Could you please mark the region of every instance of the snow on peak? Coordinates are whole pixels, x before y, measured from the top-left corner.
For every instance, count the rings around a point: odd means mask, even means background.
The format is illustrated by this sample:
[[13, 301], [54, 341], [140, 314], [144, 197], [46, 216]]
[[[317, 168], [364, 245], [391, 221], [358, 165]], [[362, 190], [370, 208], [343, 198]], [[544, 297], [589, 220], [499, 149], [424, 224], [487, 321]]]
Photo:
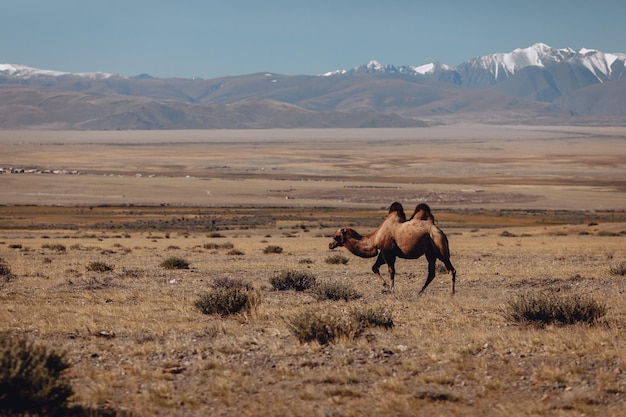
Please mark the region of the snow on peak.
[[469, 62], [493, 73], [497, 80], [501, 70], [507, 75], [511, 75], [523, 68], [529, 66], [544, 66], [542, 58], [550, 54], [553, 49], [547, 45], [542, 43], [538, 43], [526, 48], [518, 48], [509, 53], [497, 53], [476, 58]]
[[17, 64], [0, 64], [0, 73], [4, 73], [12, 77], [31, 78], [41, 76], [55, 77], [72, 75], [92, 79], [104, 79], [116, 76], [113, 74], [101, 72], [77, 73], [40, 69]]
[[342, 75], [347, 73], [349, 71], [345, 70], [334, 70], [336, 71], [332, 71], [321, 74], [321, 76], [329, 77], [331, 76], [338, 75]]
[[468, 62], [470, 66], [478, 67], [491, 72], [496, 80], [501, 76], [501, 71], [506, 77], [528, 66], [544, 67], [549, 64], [563, 62], [573, 63], [585, 67], [590, 71], [602, 82], [610, 77], [611, 71], [611, 66], [616, 59], [622, 59], [622, 54], [606, 54], [598, 50], [583, 48], [577, 51], [570, 48], [560, 49], [553, 48], [543, 43], [536, 43], [526, 48], [518, 48], [508, 53], [497, 53], [476, 58]]
[[426, 64], [414, 67], [413, 70], [417, 73], [424, 75], [427, 74], [432, 73], [434, 72], [436, 67], [434, 63], [428, 63], [430, 64]]

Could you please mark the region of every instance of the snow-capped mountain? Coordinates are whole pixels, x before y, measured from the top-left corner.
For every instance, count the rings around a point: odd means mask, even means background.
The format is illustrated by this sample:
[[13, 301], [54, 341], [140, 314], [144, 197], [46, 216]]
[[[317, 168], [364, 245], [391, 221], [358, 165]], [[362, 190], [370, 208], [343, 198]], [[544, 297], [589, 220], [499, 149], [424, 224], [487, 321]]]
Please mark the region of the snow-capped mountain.
[[[529, 67], [537, 67], [553, 73], [558, 67], [566, 64], [575, 68], [587, 70], [595, 81], [602, 83], [622, 76], [626, 65], [626, 53], [608, 53], [584, 48], [577, 51], [570, 48], [562, 49], [556, 49], [542, 43], [538, 43], [529, 47], [512, 51], [508, 53], [498, 53], [476, 58], [460, 65], [456, 69], [462, 74], [470, 74], [483, 71], [489, 75], [482, 79], [491, 84], [496, 84], [512, 76]], [[479, 87], [484, 85], [473, 84], [472, 87]]]
[[382, 65], [378, 60], [373, 60], [364, 65], [358, 66], [350, 70], [338, 70], [325, 73], [321, 76], [328, 76], [352, 74], [371, 74], [380, 73], [397, 74], [424, 75], [433, 73], [436, 71], [442, 71], [451, 70], [454, 68], [447, 65], [439, 63], [431, 63], [415, 66], [408, 66]]
[[525, 68], [534, 67], [549, 69], [560, 64], [567, 64], [588, 70], [594, 77], [597, 82], [604, 82], [618, 77], [622, 77], [626, 66], [626, 53], [607, 53], [596, 50], [583, 48], [577, 51], [570, 48], [558, 49], [542, 43], [538, 43], [526, 48], [519, 48], [507, 53], [496, 53], [475, 58], [455, 66], [446, 65], [438, 62], [411, 66], [405, 66], [385, 65], [375, 60], [349, 70], [340, 70], [328, 72], [323, 76], [331, 76], [364, 73], [396, 73], [433, 76], [440, 79], [442, 74], [451, 73], [458, 73], [458, 77], [444, 77], [457, 80], [460, 84], [470, 87], [478, 88], [496, 84], [514, 75]]
[[79, 74], [33, 68], [24, 65], [0, 64], [0, 128], [124, 129], [318, 127], [386, 127], [421, 126], [427, 121], [437, 123], [464, 121], [554, 123], [580, 123], [570, 118], [599, 116], [603, 124], [610, 118], [620, 118], [618, 123], [626, 124], [626, 54], [605, 52], [589, 49], [555, 49], [541, 42], [528, 47], [478, 57], [455, 66], [438, 62], [415, 65], [387, 65], [374, 61], [349, 69], [308, 76], [291, 76], [263, 73], [212, 79], [162, 79], [145, 75], [127, 77], [99, 72]]
[[3, 75], [17, 78], [26, 79], [38, 77], [54, 77], [73, 76], [90, 79], [104, 79], [118, 76], [113, 74], [101, 72], [77, 73], [65, 72], [35, 68], [23, 65], [15, 64], [0, 64], [0, 75]]
[[558, 49], [542, 43], [537, 43], [529, 47], [516, 49], [506, 53], [496, 53], [475, 58], [455, 66], [446, 65], [438, 62], [413, 66], [409, 65], [404, 66], [386, 65], [374, 60], [350, 70], [342, 70], [329, 72], [323, 75], [332, 77], [359, 74], [401, 74], [412, 75], [423, 79], [476, 89], [488, 88], [518, 97], [535, 101], [550, 102], [561, 99], [579, 89], [612, 81], [626, 79], [626, 53], [607, 53], [597, 50], [584, 48], [576, 51], [570, 48]]

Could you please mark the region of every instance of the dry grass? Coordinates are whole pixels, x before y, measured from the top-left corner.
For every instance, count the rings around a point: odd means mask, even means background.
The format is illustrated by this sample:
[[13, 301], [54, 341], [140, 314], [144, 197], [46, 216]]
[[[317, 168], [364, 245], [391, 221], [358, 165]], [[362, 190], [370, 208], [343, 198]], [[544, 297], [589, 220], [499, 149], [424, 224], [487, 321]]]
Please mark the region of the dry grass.
[[[442, 126], [424, 129], [404, 129], [130, 132], [0, 132], [0, 151], [5, 165], [82, 171], [83, 175], [3, 174], [0, 181], [0, 330], [64, 353], [70, 366], [65, 372], [75, 394], [69, 403], [89, 415], [118, 414], [189, 416], [250, 416], [254, 415], [315, 416], [423, 415], [460, 416], [621, 416], [626, 406], [626, 282], [624, 278], [626, 214], [623, 210], [626, 169], [623, 127]], [[385, 294], [371, 270], [373, 259], [356, 258], [343, 249], [328, 251], [329, 237], [338, 227], [349, 226], [365, 233], [375, 229], [391, 201], [403, 201], [408, 212], [417, 201], [428, 201], [449, 238], [453, 262], [458, 272], [457, 295], [449, 297], [449, 276], [441, 272], [422, 296], [417, 296], [427, 273], [425, 260], [397, 260], [396, 290]], [[528, 326], [506, 318], [507, 301], [529, 293], [592, 297], [606, 306], [606, 314], [594, 324]], [[328, 343], [300, 342], [287, 323], [308, 312], [319, 312], [351, 322], [344, 335]], [[305, 271], [322, 283], [336, 283], [357, 291], [361, 298], [319, 299], [313, 287], [299, 291], [275, 291], [269, 282], [283, 271]], [[235, 314], [204, 314], [193, 304], [204, 294], [233, 288], [256, 295], [254, 307]], [[170, 269], [160, 266], [169, 259], [183, 260], [188, 268]]]
[[[415, 410], [432, 415], [620, 415], [626, 404], [625, 280], [611, 272], [611, 266], [626, 258], [622, 236], [581, 235], [573, 228], [562, 236], [563, 226], [533, 226], [481, 229], [474, 226], [452, 229], [441, 225], [449, 234], [453, 261], [458, 272], [457, 296], [448, 296], [449, 275], [439, 275], [423, 296], [417, 296], [426, 274], [426, 260], [398, 261], [395, 292], [385, 294], [370, 270], [372, 260], [351, 257], [347, 264], [326, 264], [328, 239], [336, 225], [329, 216], [326, 229], [290, 237], [280, 234], [274, 221], [255, 229], [221, 231], [245, 255], [235, 256], [207, 244], [207, 233], [170, 232], [168, 238], [153, 231], [35, 230], [0, 230], [0, 255], [13, 277], [0, 282], [0, 330], [19, 335], [66, 353], [70, 365], [67, 374], [75, 394], [71, 403], [93, 411], [108, 409], [144, 415], [257, 415], [260, 408], [268, 415], [414, 415]], [[606, 302], [607, 314], [598, 325], [548, 325], [542, 328], [513, 325], [505, 316], [506, 300], [531, 291], [574, 295], [589, 294]], [[356, 326], [329, 344], [300, 342], [289, 327], [289, 320], [315, 310], [338, 318], [354, 317], [392, 325]], [[285, 270], [307, 269], [321, 281], [341, 282], [358, 290], [361, 298], [348, 301], [318, 300], [313, 291], [274, 291], [269, 279]], [[203, 314], [193, 305], [202, 294], [238, 285], [263, 295], [254, 312], [224, 316]], [[173, 256], [184, 257], [192, 267], [180, 270], [161, 269], [163, 260]], [[97, 261], [116, 268], [96, 272], [87, 267]], [[285, 248], [281, 254], [263, 254], [268, 244]], [[623, 229], [626, 225], [600, 224], [592, 228]], [[49, 242], [65, 246], [65, 252], [42, 246]], [[267, 210], [268, 219], [281, 211]], [[504, 229], [517, 237], [501, 236]]]

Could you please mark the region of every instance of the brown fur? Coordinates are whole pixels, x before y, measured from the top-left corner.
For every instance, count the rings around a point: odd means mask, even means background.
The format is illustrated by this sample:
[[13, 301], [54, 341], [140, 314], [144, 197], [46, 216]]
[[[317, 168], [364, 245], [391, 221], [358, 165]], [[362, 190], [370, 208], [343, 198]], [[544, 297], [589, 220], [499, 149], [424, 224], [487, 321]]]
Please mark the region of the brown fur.
[[[456, 271], [450, 261], [450, 255], [447, 237], [433, 222], [434, 218], [431, 213], [424, 221], [421, 216], [414, 216], [408, 221], [404, 221], [400, 213], [405, 214], [400, 203], [394, 202], [384, 222], [375, 230], [369, 234], [364, 236], [349, 228], [341, 228], [335, 234], [328, 248], [333, 249], [339, 246], [343, 246], [356, 256], [365, 257], [378, 257], [372, 269], [384, 287], [388, 285], [380, 274], [379, 268], [384, 264], [388, 265], [392, 290], [394, 286], [396, 258], [415, 259], [425, 255], [428, 261], [428, 275], [425, 283], [420, 292], [421, 294], [435, 277], [435, 264], [437, 259], [441, 260], [448, 271], [452, 273], [451, 294], [455, 292]], [[430, 209], [425, 204], [429, 214]]]

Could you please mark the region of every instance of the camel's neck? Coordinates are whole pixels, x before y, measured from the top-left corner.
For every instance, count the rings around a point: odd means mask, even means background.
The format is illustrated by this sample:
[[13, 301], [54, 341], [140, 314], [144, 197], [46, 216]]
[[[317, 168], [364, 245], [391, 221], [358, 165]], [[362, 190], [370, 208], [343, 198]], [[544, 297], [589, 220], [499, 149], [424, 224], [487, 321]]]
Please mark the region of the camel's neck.
[[352, 229], [343, 244], [343, 246], [355, 255], [360, 257], [367, 258], [377, 256], [378, 252], [377, 247], [373, 238], [373, 234], [365, 236], [360, 235], [360, 234]]

